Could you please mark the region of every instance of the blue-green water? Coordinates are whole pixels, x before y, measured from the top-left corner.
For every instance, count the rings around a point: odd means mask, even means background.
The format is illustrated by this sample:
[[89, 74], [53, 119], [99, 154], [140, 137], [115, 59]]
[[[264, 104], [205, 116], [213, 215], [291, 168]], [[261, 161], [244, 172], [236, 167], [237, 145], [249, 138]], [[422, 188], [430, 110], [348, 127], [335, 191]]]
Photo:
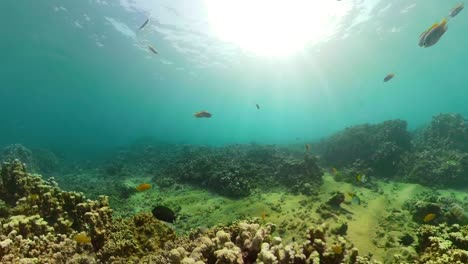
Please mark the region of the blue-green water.
[[[350, 125], [368, 122], [373, 123], [396, 118], [407, 120], [411, 130], [429, 122], [433, 115], [443, 112], [456, 112], [468, 117], [467, 96], [466, 54], [468, 19], [465, 9], [449, 22], [447, 32], [435, 46], [423, 49], [417, 45], [420, 33], [445, 16], [458, 1], [367, 1], [341, 0], [331, 7], [346, 5], [346, 10], [335, 18], [335, 28], [323, 29], [329, 35], [288, 56], [264, 56], [249, 52], [236, 44], [220, 39], [212, 29], [215, 25], [209, 18], [207, 1], [168, 1], [132, 0], [111, 1], [5, 0], [0, 2], [1, 51], [0, 90], [0, 145], [15, 143], [52, 148], [59, 151], [87, 155], [130, 143], [142, 137], [150, 136], [164, 142], [221, 145], [235, 143], [284, 143], [321, 138]], [[288, 6], [299, 5], [302, 1], [289, 1], [278, 20], [286, 22], [291, 15]], [[193, 113], [205, 109], [213, 114], [212, 119], [195, 119]], [[289, 32], [282, 27], [277, 33], [278, 40], [287, 41]], [[154, 55], [141, 45], [148, 42], [155, 46], [160, 54]], [[257, 10], [259, 22], [270, 11], [267, 3], [264, 10]], [[395, 72], [395, 79], [385, 83], [381, 80], [390, 72]], [[149, 16], [151, 22], [138, 34], [138, 28]], [[321, 19], [312, 24], [321, 29]], [[243, 13], [238, 13], [239, 23], [243, 22]], [[249, 10], [252, 6], [246, 5], [240, 10]], [[311, 9], [311, 17], [318, 11]], [[334, 12], [324, 7], [323, 11]]]

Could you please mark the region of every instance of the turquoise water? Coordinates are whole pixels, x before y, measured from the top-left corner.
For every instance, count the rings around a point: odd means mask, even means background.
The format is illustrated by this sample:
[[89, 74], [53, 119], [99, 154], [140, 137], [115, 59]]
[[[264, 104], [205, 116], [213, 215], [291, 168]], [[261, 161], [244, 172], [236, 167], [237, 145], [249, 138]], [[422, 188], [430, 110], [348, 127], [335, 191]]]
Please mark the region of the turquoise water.
[[[407, 120], [411, 130], [429, 122], [432, 116], [442, 112], [454, 112], [468, 116], [465, 64], [468, 58], [466, 51], [468, 18], [465, 9], [449, 22], [447, 32], [434, 47], [422, 48], [417, 45], [420, 33], [445, 16], [458, 1], [340, 1], [322, 10], [333, 13], [341, 4], [347, 7], [335, 20], [334, 28], [324, 28], [319, 19], [312, 24], [328, 34], [287, 56], [260, 55], [245, 49], [237, 43], [221, 39], [214, 31], [206, 1], [93, 0], [83, 1], [44, 1], [5, 0], [0, 3], [1, 34], [0, 107], [1, 114], [0, 145], [15, 143], [52, 148], [59, 151], [88, 155], [130, 143], [140, 138], [149, 136], [164, 142], [219, 145], [235, 143], [286, 143], [318, 139], [348, 126], [368, 122], [373, 123], [396, 118]], [[302, 1], [289, 1], [278, 20], [288, 24], [289, 6], [299, 5]], [[278, 41], [288, 41], [288, 29], [273, 29]], [[205, 109], [213, 114], [212, 119], [195, 119], [193, 113]], [[270, 11], [268, 3], [263, 10], [256, 10], [259, 22]], [[160, 53], [155, 56], [144, 47], [144, 43], [151, 43]], [[390, 72], [395, 72], [395, 78], [385, 84], [382, 80]], [[150, 16], [150, 22], [142, 31], [137, 33], [139, 27]], [[243, 14], [239, 13], [239, 23], [243, 23]], [[248, 10], [253, 6], [247, 5], [239, 10]], [[311, 16], [318, 10], [310, 10]]]

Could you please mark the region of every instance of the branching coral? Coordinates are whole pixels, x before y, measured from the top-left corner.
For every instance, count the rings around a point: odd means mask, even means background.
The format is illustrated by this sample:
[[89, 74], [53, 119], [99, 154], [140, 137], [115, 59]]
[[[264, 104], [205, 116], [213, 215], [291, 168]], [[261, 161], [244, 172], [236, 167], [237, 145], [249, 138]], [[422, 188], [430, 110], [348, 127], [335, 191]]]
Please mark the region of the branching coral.
[[419, 245], [418, 250], [420, 253], [419, 263], [444, 264], [455, 263], [459, 264], [468, 263], [468, 226], [461, 227], [457, 225], [448, 226], [444, 224], [437, 226], [423, 225], [420, 229], [418, 234], [419, 240]]

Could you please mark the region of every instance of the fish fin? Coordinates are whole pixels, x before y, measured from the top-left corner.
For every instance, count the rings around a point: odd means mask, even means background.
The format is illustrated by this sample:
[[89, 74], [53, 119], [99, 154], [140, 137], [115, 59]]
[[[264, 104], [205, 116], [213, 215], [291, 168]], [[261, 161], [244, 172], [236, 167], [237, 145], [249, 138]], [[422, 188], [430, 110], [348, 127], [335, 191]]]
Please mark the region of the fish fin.
[[[423, 33], [423, 34], [430, 31], [431, 30], [436, 27], [439, 26], [439, 23], [437, 22], [435, 23], [424, 32]], [[422, 37], [422, 34], [421, 35]]]

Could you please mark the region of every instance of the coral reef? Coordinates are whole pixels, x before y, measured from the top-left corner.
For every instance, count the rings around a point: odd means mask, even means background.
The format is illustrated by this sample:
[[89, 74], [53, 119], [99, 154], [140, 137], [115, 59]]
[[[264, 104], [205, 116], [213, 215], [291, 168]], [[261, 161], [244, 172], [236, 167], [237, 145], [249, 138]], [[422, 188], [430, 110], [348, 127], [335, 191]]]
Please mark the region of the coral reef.
[[424, 150], [405, 154], [402, 159], [399, 174], [401, 178], [410, 182], [416, 182], [424, 185], [437, 186], [447, 186], [466, 185], [468, 182], [468, 177], [465, 176], [468, 172], [468, 153], [462, 153], [456, 150], [438, 149], [429, 148]]
[[0, 220], [0, 263], [17, 263], [42, 262], [48, 260], [63, 263], [98, 263], [123, 253], [125, 259], [133, 255], [137, 258], [161, 247], [165, 241], [175, 238], [173, 230], [157, 220], [150, 213], [136, 215], [132, 218], [112, 220], [112, 211], [109, 207], [107, 197], [101, 196], [97, 201], [87, 200], [81, 193], [61, 191], [53, 179], [45, 181], [39, 176], [27, 173], [24, 165], [17, 160], [10, 163], [4, 163], [1, 170], [0, 195], [2, 206]]
[[[409, 210], [412, 216], [414, 222], [422, 224], [424, 223], [434, 225], [444, 223], [466, 225], [468, 224], [468, 201], [458, 199], [453, 196], [443, 196], [436, 192], [425, 192], [413, 197], [405, 203], [405, 208]], [[429, 214], [435, 214], [434, 219], [425, 222], [424, 217]]]
[[457, 150], [461, 152], [468, 152], [468, 121], [459, 114], [440, 114], [433, 117], [431, 123], [418, 134], [417, 135], [414, 141], [417, 148], [424, 149], [430, 146], [431, 148], [450, 149]]
[[426, 127], [417, 133], [413, 142], [415, 151], [407, 153], [403, 155], [398, 174], [405, 180], [431, 186], [445, 186], [468, 185], [468, 177], [466, 177], [468, 170], [468, 124], [462, 116], [457, 114], [441, 114], [433, 117], [431, 124]]
[[437, 226], [427, 225], [423, 225], [420, 229], [418, 233], [419, 244], [417, 250], [421, 254], [417, 263], [422, 263], [439, 264], [468, 263], [468, 226], [453, 225], [449, 226], [444, 224]]
[[258, 146], [254, 145], [248, 146], [234, 145], [222, 148], [193, 147], [193, 148], [186, 147], [175, 162], [171, 163], [162, 174], [155, 177], [155, 181], [163, 186], [171, 178], [177, 182], [189, 183], [198, 186], [205, 187], [223, 195], [233, 197], [241, 197], [248, 196], [256, 188], [286, 187], [295, 192], [301, 192], [310, 195], [315, 187], [322, 183], [321, 177], [323, 173], [317, 163], [317, 159], [312, 156], [307, 156], [302, 160], [289, 157], [273, 146]]
[[335, 175], [336, 179], [356, 184], [360, 184], [370, 188], [375, 188], [371, 182], [363, 183], [356, 181], [356, 175], [362, 174], [367, 176], [383, 178], [396, 177], [405, 181], [418, 183], [431, 186], [453, 186], [468, 185], [468, 143], [468, 123], [460, 114], [441, 114], [433, 117], [432, 122], [426, 127], [414, 133], [413, 138], [406, 130], [406, 122], [401, 120], [392, 120], [374, 125], [367, 124], [350, 127], [320, 142], [316, 146], [317, 151], [321, 154], [322, 161], [326, 166], [338, 168], [340, 173]]
[[72, 263], [203, 263], [374, 263], [367, 258], [359, 257], [355, 248], [343, 237], [331, 234], [325, 224], [308, 230], [306, 241], [301, 244], [296, 242], [284, 245], [279, 237], [271, 236], [276, 228], [270, 224], [262, 226], [256, 221], [240, 221], [228, 226], [219, 226], [208, 230], [177, 238], [173, 229], [161, 222], [148, 213], [141, 213], [127, 219], [112, 219], [112, 211], [108, 205], [107, 197], [103, 196], [96, 201], [86, 200], [82, 194], [61, 191], [53, 180], [45, 181], [38, 176], [27, 173], [23, 164], [16, 160], [10, 163], [4, 163], [1, 172], [0, 198], [8, 208], [4, 217], [0, 218], [0, 262], [5, 263], [42, 263], [47, 262]]
[[373, 125], [366, 124], [350, 127], [318, 143], [316, 147], [326, 165], [338, 168], [350, 167], [358, 160], [364, 163], [362, 167], [371, 168], [376, 176], [383, 177], [393, 176], [397, 170], [397, 166], [400, 160], [400, 156], [411, 148], [410, 135], [406, 129], [407, 125], [406, 121], [400, 120], [392, 120]]
[[331, 235], [326, 225], [317, 226], [307, 231], [304, 243], [293, 242], [288, 244], [283, 244], [281, 238], [271, 236], [276, 226], [269, 224], [262, 226], [255, 221], [240, 221], [228, 227], [216, 227], [202, 234], [198, 234], [190, 240], [185, 239], [177, 241], [177, 248], [173, 245], [169, 245], [158, 263], [172, 263], [176, 264], [193, 263], [223, 263], [230, 264], [253, 263], [265, 264], [270, 263], [359, 263], [376, 263], [365, 257], [360, 257], [356, 248], [343, 237]]
[[3, 161], [10, 162], [17, 159], [26, 164], [29, 171], [37, 173], [50, 174], [58, 171], [60, 167], [60, 160], [55, 154], [48, 150], [42, 149], [35, 149], [31, 150], [20, 144], [12, 144], [4, 147], [0, 155], [0, 160]]

